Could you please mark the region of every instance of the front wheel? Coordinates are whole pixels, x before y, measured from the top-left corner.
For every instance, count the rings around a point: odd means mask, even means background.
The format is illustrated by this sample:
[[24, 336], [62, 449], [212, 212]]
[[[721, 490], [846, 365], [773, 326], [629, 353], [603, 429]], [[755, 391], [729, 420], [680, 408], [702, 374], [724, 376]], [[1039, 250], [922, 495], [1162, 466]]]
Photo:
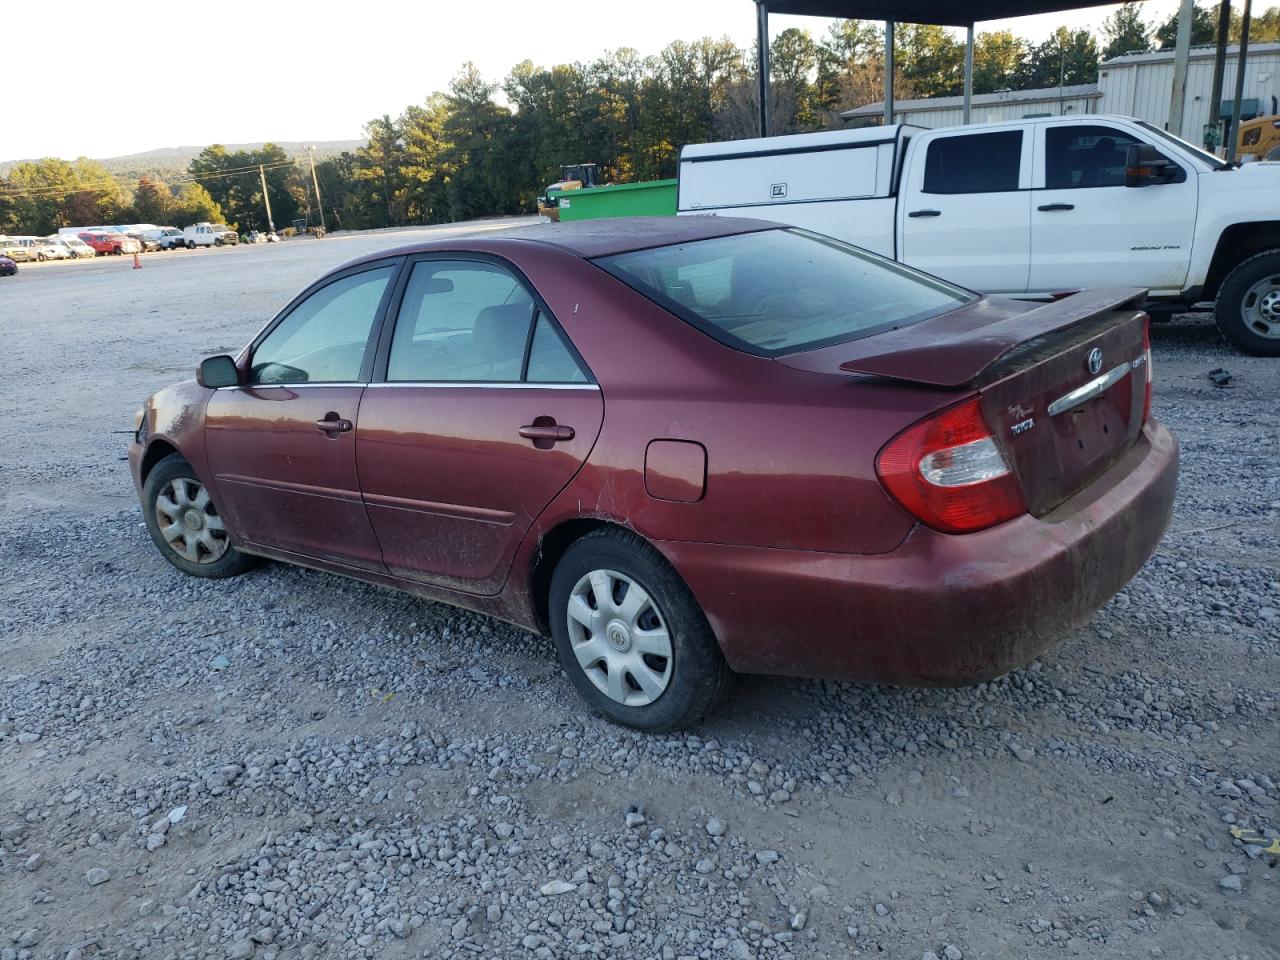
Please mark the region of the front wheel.
[[1280, 357], [1280, 250], [1269, 250], [1255, 255], [1238, 264], [1226, 278], [1219, 289], [1215, 309], [1215, 320], [1224, 337], [1244, 353], [1260, 356]]
[[578, 693], [598, 712], [616, 723], [651, 732], [669, 731], [697, 723], [723, 696], [733, 678], [706, 618], [689, 589], [660, 553], [634, 533], [610, 528], [588, 534], [568, 549], [554, 571], [549, 596], [550, 621], [559, 659]]
[[229, 541], [224, 520], [217, 509], [208, 490], [196, 476], [188, 462], [178, 454], [172, 454], [162, 460], [152, 469], [143, 487], [144, 518], [153, 542], [169, 562], [188, 575], [205, 578], [227, 578], [247, 572], [260, 562], [259, 558], [238, 551]]

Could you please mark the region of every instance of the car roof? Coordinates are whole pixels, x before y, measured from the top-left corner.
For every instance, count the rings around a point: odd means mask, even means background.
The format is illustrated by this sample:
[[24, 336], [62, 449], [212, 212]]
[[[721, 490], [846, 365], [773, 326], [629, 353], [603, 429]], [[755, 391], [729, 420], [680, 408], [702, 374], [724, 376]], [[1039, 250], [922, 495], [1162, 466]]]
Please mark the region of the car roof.
[[442, 251], [482, 251], [491, 249], [495, 240], [515, 240], [555, 247], [582, 258], [589, 259], [643, 249], [779, 228], [783, 224], [760, 220], [709, 215], [619, 218], [555, 223], [541, 223], [426, 241], [382, 251], [356, 259], [342, 268], [395, 256]]

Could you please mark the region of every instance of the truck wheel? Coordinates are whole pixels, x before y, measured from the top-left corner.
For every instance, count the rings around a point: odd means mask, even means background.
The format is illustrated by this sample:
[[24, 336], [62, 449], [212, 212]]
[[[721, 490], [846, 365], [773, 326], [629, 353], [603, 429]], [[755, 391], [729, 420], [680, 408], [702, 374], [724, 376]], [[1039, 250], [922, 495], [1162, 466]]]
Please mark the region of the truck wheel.
[[1280, 250], [1269, 250], [1248, 258], [1235, 267], [1220, 286], [1215, 307], [1215, 318], [1222, 335], [1242, 352], [1258, 356], [1280, 356]]

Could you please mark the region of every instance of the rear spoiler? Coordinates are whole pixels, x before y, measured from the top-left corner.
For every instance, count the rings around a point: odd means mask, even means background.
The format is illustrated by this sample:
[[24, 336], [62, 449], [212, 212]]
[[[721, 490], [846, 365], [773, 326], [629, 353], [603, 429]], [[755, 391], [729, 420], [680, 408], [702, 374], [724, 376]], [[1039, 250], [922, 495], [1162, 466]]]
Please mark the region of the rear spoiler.
[[840, 370], [940, 387], [960, 387], [976, 381], [982, 373], [1011, 351], [1090, 318], [1117, 310], [1142, 310], [1148, 290], [1141, 288], [1102, 288], [1081, 291], [1011, 316], [1001, 314], [995, 320], [984, 307], [990, 302], [987, 298], [955, 312], [854, 342], [850, 347], [866, 349], [866, 354], [841, 363]]

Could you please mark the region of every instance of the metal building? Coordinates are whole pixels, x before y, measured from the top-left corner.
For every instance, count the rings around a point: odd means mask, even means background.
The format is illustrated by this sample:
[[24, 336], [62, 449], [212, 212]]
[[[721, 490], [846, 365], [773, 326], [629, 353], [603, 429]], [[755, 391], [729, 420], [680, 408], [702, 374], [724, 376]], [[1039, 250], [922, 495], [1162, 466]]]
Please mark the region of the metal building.
[[[1168, 127], [1173, 83], [1174, 53], [1173, 49], [1124, 55], [1101, 63], [1098, 83], [976, 95], [972, 99], [971, 123], [1006, 120], [1042, 115], [1116, 114], [1136, 117], [1162, 128]], [[1280, 113], [1280, 42], [1264, 42], [1249, 45], [1241, 113], [1242, 119]], [[1191, 47], [1182, 128], [1183, 137], [1199, 143], [1209, 119], [1215, 47]], [[894, 120], [931, 127], [963, 124], [962, 97], [951, 97], [894, 101]], [[841, 113], [846, 124], [857, 126], [878, 122], [884, 115], [884, 105], [878, 101]], [[1230, 93], [1234, 88], [1238, 46], [1227, 47], [1222, 115], [1231, 116]]]
[[[1030, 116], [1053, 115], [1076, 115], [1101, 112], [1097, 105], [1102, 95], [1097, 84], [1080, 84], [1048, 88], [973, 95], [971, 104], [971, 122], [977, 123], [1020, 119]], [[961, 125], [963, 121], [963, 96], [944, 97], [894, 101], [894, 121], [930, 127]], [[878, 123], [884, 118], [883, 102], [876, 102], [842, 112], [841, 117], [848, 126], [860, 126]]]
[[[1175, 54], [1170, 49], [1146, 53], [1127, 54], [1104, 62], [1100, 65], [1098, 87], [1102, 94], [1097, 112], [1133, 116], [1163, 128], [1169, 120]], [[1245, 82], [1241, 106], [1241, 119], [1276, 114], [1280, 92], [1280, 41], [1249, 44], [1245, 70]], [[1183, 111], [1182, 136], [1198, 143], [1210, 118], [1214, 46], [1191, 48], [1187, 79], [1187, 93]], [[1227, 47], [1223, 101], [1230, 100], [1234, 91], [1238, 46]], [[1224, 116], [1231, 116], [1231, 107], [1227, 104], [1222, 111]]]

